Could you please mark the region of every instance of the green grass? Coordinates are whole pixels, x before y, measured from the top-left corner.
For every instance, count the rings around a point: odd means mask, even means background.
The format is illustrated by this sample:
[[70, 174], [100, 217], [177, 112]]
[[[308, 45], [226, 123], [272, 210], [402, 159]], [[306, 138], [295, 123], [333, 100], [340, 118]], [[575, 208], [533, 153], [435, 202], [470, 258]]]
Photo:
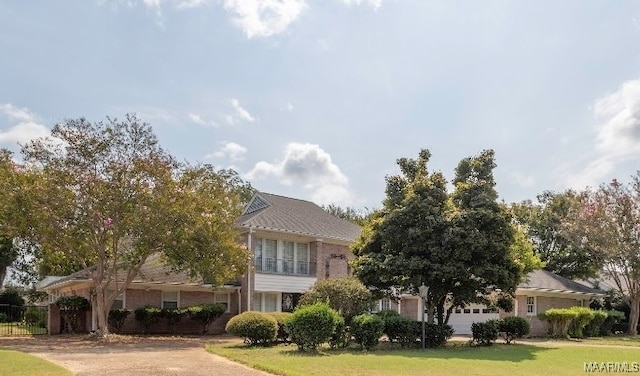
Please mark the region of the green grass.
[[43, 328], [35, 325], [31, 325], [27, 326], [22, 324], [14, 323], [0, 323], [0, 336], [11, 336], [32, 335], [47, 334], [47, 328]]
[[526, 345], [507, 345], [497, 344], [490, 347], [473, 347], [460, 345], [427, 351], [394, 349], [380, 350], [364, 353], [354, 350], [325, 350], [315, 356], [298, 352], [296, 346], [278, 346], [266, 348], [248, 348], [236, 343], [207, 344], [207, 350], [230, 359], [274, 374], [291, 376], [298, 375], [325, 375], [329, 374], [374, 376], [379, 375], [446, 375], [459, 374], [467, 376], [480, 375], [551, 375], [555, 376], [585, 374], [584, 362], [640, 362], [640, 349], [630, 348], [610, 348], [566, 345], [555, 348]]
[[609, 336], [611, 337], [588, 338], [580, 340], [579, 339], [579, 343], [590, 345], [596, 345], [619, 346], [627, 346], [640, 347], [640, 336]]
[[46, 376], [68, 376], [73, 374], [64, 368], [42, 359], [28, 354], [13, 350], [5, 349], [0, 349], [0, 375], [25, 376], [37, 375]]

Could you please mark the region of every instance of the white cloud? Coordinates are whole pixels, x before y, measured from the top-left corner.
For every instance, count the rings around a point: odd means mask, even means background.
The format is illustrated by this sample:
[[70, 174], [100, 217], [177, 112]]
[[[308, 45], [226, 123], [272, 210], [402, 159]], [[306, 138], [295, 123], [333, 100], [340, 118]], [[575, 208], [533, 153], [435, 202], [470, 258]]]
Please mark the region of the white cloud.
[[382, 0], [340, 0], [344, 3], [349, 6], [354, 5], [358, 6], [363, 4], [367, 4], [376, 9], [380, 8], [382, 4]]
[[188, 116], [189, 120], [196, 124], [203, 126], [207, 126], [216, 127], [218, 126], [218, 123], [213, 120], [206, 120], [200, 115], [196, 113], [188, 113], [187, 117]]
[[229, 114], [218, 114], [227, 124], [234, 125], [243, 122], [254, 122], [259, 120], [251, 114], [251, 113], [241, 106], [239, 100], [235, 98], [231, 98], [229, 102], [233, 108], [234, 112]]
[[352, 202], [348, 180], [337, 165], [333, 163], [331, 156], [317, 145], [306, 143], [290, 143], [285, 148], [284, 157], [280, 162], [270, 163], [263, 161], [256, 163], [253, 169], [246, 174], [246, 179], [255, 179], [278, 178], [281, 184], [289, 186], [298, 185], [311, 192], [312, 201], [321, 204], [335, 203], [340, 204], [348, 204]]
[[228, 142], [218, 150], [212, 153], [205, 156], [205, 159], [216, 158], [222, 158], [226, 157], [233, 161], [243, 159], [243, 158], [247, 151], [247, 148], [236, 143], [232, 142]]
[[512, 176], [518, 185], [524, 188], [528, 188], [533, 186], [535, 182], [535, 178], [531, 175], [528, 175], [518, 172], [512, 174]]
[[224, 8], [228, 11], [234, 14], [233, 21], [236, 25], [240, 27], [248, 38], [259, 37], [269, 37], [284, 32], [301, 14], [307, 6], [305, 0], [224, 0]]
[[0, 105], [0, 113], [4, 114], [12, 123], [17, 122], [6, 130], [0, 130], [0, 143], [5, 144], [24, 144], [36, 138], [46, 137], [50, 135], [49, 129], [45, 126], [37, 122], [37, 117], [26, 108], [20, 108], [8, 103]]
[[569, 176], [569, 185], [576, 188], [581, 188], [600, 184], [605, 177], [614, 170], [617, 164], [640, 157], [640, 79], [624, 82], [616, 92], [607, 95], [596, 101], [593, 110], [595, 115], [600, 121], [596, 135], [594, 147], [594, 156], [582, 172]]
[[292, 103], [288, 102], [285, 105], [285, 106], [288, 112], [289, 110], [290, 112], [294, 110], [294, 105]]

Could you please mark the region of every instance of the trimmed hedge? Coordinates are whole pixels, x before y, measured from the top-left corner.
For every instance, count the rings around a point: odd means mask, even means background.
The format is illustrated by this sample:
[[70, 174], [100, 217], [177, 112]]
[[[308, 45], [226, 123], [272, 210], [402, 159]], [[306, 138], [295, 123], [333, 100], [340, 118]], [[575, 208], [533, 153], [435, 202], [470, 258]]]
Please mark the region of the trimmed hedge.
[[362, 350], [369, 350], [375, 347], [383, 333], [385, 325], [383, 319], [376, 315], [368, 314], [363, 314], [353, 317], [351, 324], [351, 334], [353, 335], [355, 342], [359, 345]]
[[202, 329], [201, 333], [205, 335], [208, 331], [209, 325], [223, 314], [226, 312], [226, 306], [222, 304], [216, 303], [211, 304], [205, 304], [193, 305], [185, 308], [184, 311], [188, 314], [191, 319], [201, 324], [202, 325]]
[[276, 340], [278, 325], [276, 319], [269, 314], [260, 312], [251, 311], [247, 311], [233, 317], [229, 320], [226, 326], [226, 331], [232, 335], [244, 338], [244, 342], [252, 346], [261, 345], [266, 345]]
[[130, 310], [124, 308], [122, 309], [114, 309], [110, 310], [108, 317], [108, 323], [116, 332], [120, 332], [125, 321], [131, 312]]
[[589, 323], [585, 326], [583, 332], [588, 337], [595, 337], [600, 335], [602, 325], [605, 321], [607, 319], [607, 315], [606, 311], [600, 310], [593, 310], [593, 316]]
[[597, 335], [606, 335], [611, 334], [612, 327], [615, 323], [624, 318], [624, 313], [617, 311], [597, 311], [584, 307], [572, 307], [563, 309], [549, 309], [539, 316], [540, 319], [549, 322], [549, 335], [556, 337], [566, 337], [568, 336], [582, 338], [585, 334], [590, 336]]
[[390, 342], [395, 342], [400, 343], [401, 347], [404, 348], [414, 344], [421, 336], [421, 327], [416, 325], [415, 321], [408, 317], [396, 314], [387, 316], [384, 319], [385, 324], [384, 333], [388, 338]]
[[334, 331], [331, 337], [328, 342], [332, 349], [339, 348], [346, 348], [350, 344], [352, 335], [351, 337], [350, 327], [346, 325], [344, 318], [340, 317], [337, 323]]
[[277, 328], [276, 341], [281, 343], [285, 343], [289, 342], [289, 335], [285, 328], [286, 320], [290, 317], [292, 313], [288, 312], [271, 312], [267, 313], [276, 320], [277, 324]]
[[574, 319], [578, 317], [578, 313], [574, 311], [567, 309], [553, 308], [546, 311], [538, 316], [542, 320], [548, 322], [548, 334], [553, 337], [567, 337], [571, 323]]
[[143, 327], [144, 333], [149, 333], [151, 327], [159, 321], [162, 315], [162, 308], [150, 306], [146, 305], [148, 306], [140, 307], [134, 310], [134, 314], [135, 320], [141, 323]]
[[521, 338], [529, 334], [531, 330], [530, 323], [525, 319], [521, 317], [510, 316], [498, 320], [499, 332], [501, 332], [504, 339], [507, 344], [511, 344], [516, 338]]
[[312, 305], [302, 306], [296, 309], [291, 316], [286, 322], [285, 326], [287, 331], [291, 336], [292, 342], [297, 343], [299, 351], [308, 351], [306, 350], [316, 351], [319, 346], [329, 340], [335, 332], [337, 326], [343, 318], [333, 309], [324, 303], [316, 303]]
[[90, 303], [86, 298], [75, 295], [63, 296], [56, 300], [55, 305], [59, 307], [62, 318], [67, 327], [66, 329], [71, 333], [75, 333], [79, 329], [81, 314], [90, 308]]
[[605, 320], [602, 324], [600, 330], [600, 335], [605, 335], [603, 336], [611, 335], [613, 330], [614, 326], [615, 325], [625, 320], [625, 316], [624, 312], [619, 311], [615, 310], [609, 310], [604, 312], [606, 312], [607, 316]]
[[[452, 336], [454, 332], [453, 328], [447, 324], [442, 325], [431, 323], [426, 323], [425, 337], [425, 341], [426, 347], [433, 348], [444, 346], [446, 343]], [[416, 322], [417, 326], [421, 329], [421, 322]], [[421, 331], [420, 334], [421, 337]]]
[[471, 327], [472, 335], [472, 342], [482, 346], [490, 346], [498, 338], [499, 332], [499, 325], [498, 320], [488, 320], [485, 322], [476, 322], [472, 323]]

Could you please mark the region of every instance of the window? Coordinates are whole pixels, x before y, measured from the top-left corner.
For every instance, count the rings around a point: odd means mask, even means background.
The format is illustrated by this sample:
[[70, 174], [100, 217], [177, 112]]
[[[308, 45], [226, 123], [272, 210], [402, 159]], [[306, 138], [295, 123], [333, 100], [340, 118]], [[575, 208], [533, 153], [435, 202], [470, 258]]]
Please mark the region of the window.
[[274, 273], [278, 271], [277, 264], [277, 241], [275, 240], [265, 239], [265, 246], [263, 270], [267, 272], [271, 272]]
[[253, 240], [254, 263], [256, 271], [261, 272], [284, 274], [296, 274], [309, 275], [309, 244], [305, 243], [296, 243], [291, 241], [257, 238]]
[[391, 303], [389, 298], [385, 298], [381, 299], [381, 310], [389, 310], [391, 306], [390, 302]]
[[254, 293], [252, 297], [252, 310], [255, 311], [261, 311], [262, 309], [262, 294], [260, 293]]
[[467, 308], [466, 308], [463, 310], [464, 314], [467, 314], [471, 313], [471, 310]]
[[478, 314], [480, 313], [480, 309], [478, 308], [474, 308], [472, 312], [474, 313], [472, 314]]
[[296, 243], [296, 248], [297, 268], [296, 273], [301, 274], [309, 274], [309, 249], [308, 244], [300, 243]]
[[269, 312], [276, 312], [278, 309], [278, 294], [274, 293], [256, 293], [253, 295], [252, 310], [256, 311]]
[[291, 274], [295, 272], [294, 266], [295, 250], [295, 242], [285, 241], [283, 243], [283, 272], [286, 274]]
[[527, 315], [536, 315], [536, 297], [528, 297], [530, 296], [526, 297], [526, 301]]
[[165, 309], [174, 309], [178, 308], [178, 304], [179, 292], [177, 291], [163, 291], [162, 294], [162, 308]]
[[[116, 297], [111, 307], [112, 310], [119, 309], [121, 309], [125, 307], [124, 295], [124, 291]], [[105, 294], [109, 295], [113, 294], [116, 291], [112, 290], [107, 290]]]
[[461, 312], [463, 311], [459, 308], [457, 308], [453, 311], [457, 314], [463, 313]]
[[260, 238], [255, 238], [253, 243], [254, 257], [254, 264], [257, 271], [262, 271], [262, 265], [263, 261], [262, 254], [262, 239]]
[[229, 312], [230, 303], [229, 305], [230, 294], [228, 293], [215, 293], [214, 296], [214, 303], [216, 303], [221, 304], [225, 306], [225, 312]]

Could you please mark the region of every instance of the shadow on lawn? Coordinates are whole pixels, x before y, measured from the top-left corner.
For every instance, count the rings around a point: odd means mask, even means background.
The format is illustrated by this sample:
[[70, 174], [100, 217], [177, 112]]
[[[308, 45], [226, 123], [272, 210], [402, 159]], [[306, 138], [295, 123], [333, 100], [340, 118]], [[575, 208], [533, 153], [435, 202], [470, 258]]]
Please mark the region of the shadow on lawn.
[[298, 351], [295, 345], [278, 345], [280, 354], [285, 356], [298, 357], [325, 357], [336, 356], [347, 354], [354, 356], [368, 356], [416, 358], [449, 359], [459, 359], [478, 360], [502, 362], [519, 362], [529, 360], [534, 360], [540, 353], [555, 349], [536, 346], [517, 344], [510, 345], [498, 344], [486, 347], [463, 345], [459, 345], [443, 348], [422, 350], [420, 349], [378, 348], [370, 351], [362, 351], [356, 348], [340, 349], [328, 349], [324, 348], [315, 353]]

